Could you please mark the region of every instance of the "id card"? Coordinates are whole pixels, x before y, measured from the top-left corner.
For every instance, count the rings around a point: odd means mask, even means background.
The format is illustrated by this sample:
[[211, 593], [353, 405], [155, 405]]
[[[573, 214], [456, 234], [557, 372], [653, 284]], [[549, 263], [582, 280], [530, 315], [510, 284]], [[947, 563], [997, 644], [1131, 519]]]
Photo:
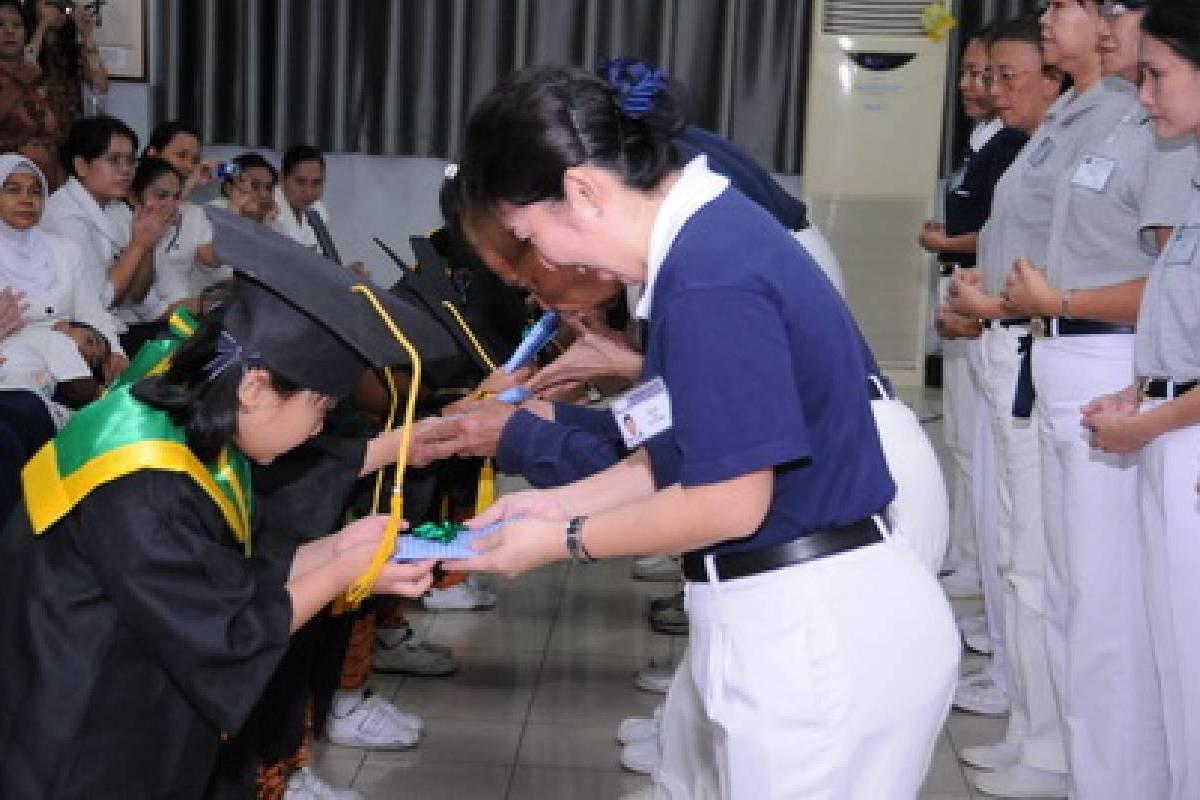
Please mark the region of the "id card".
[[649, 439], [673, 427], [669, 394], [661, 377], [657, 377], [613, 399], [611, 409], [626, 446], [630, 449], [636, 448]]
[[1170, 266], [1189, 266], [1195, 263], [1198, 247], [1200, 247], [1200, 226], [1183, 225], [1179, 227], [1171, 238], [1166, 255], [1166, 264]]
[[1086, 188], [1096, 192], [1103, 192], [1115, 169], [1116, 163], [1114, 159], [1102, 156], [1089, 154], [1084, 156], [1080, 162], [1072, 178], [1072, 185]]
[[1040, 141], [1029, 157], [1029, 162], [1031, 166], [1036, 168], [1041, 166], [1048, 158], [1054, 147], [1054, 142], [1052, 138], [1045, 138]]

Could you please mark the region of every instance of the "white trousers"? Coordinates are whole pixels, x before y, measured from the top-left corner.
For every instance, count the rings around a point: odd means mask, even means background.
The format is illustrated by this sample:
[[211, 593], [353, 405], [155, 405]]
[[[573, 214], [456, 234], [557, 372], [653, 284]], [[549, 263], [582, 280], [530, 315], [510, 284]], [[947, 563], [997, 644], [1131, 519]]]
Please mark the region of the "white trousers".
[[998, 563], [1001, 581], [1006, 653], [1006, 676], [1011, 708], [1006, 740], [1018, 747], [1019, 760], [1030, 767], [1061, 773], [1067, 771], [1060, 724], [1046, 656], [1045, 601], [1046, 542], [1043, 523], [1040, 451], [1036, 419], [1015, 419], [1011, 412], [1021, 357], [1018, 352], [1019, 338], [1028, 332], [1028, 327], [995, 327], [983, 333], [980, 383], [988, 405], [989, 422], [995, 449], [995, 490], [999, 513]]
[[1097, 396], [1121, 390], [1131, 384], [1133, 335], [1110, 334], [1037, 339], [1032, 359], [1043, 466], [1043, 510], [1048, 552], [1046, 583], [1047, 652], [1066, 745], [1073, 798], [1126, 800], [1168, 796], [1166, 747], [1156, 670], [1152, 653], [1143, 573], [1145, 556], [1138, 507], [1138, 474], [1134, 458], [1112, 456], [1091, 448], [1080, 418], [1080, 407]]
[[792, 231], [793, 238], [801, 244], [828, 278], [841, 296], [845, 298], [845, 291], [843, 275], [839, 260], [828, 241], [812, 221], [805, 229]]
[[[1200, 468], [1200, 424], [1157, 437], [1140, 452], [1140, 504], [1147, 555], [1146, 582], [1154, 650], [1160, 681], [1171, 778], [1171, 799], [1188, 800], [1200, 797], [1200, 636], [1195, 619], [1200, 606], [1200, 498], [1196, 486]], [[1164, 401], [1148, 401], [1148, 408]]]
[[907, 542], [932, 574], [936, 574], [943, 562], [949, 534], [949, 513], [947, 492], [937, 455], [914, 412], [900, 400], [890, 399], [874, 399], [871, 404], [886, 461], [897, 488], [897, 495], [888, 510], [890, 526], [894, 537]]
[[950, 499], [950, 539], [944, 567], [974, 578], [979, 577], [978, 549], [973, 498], [976, 429], [979, 393], [972, 379], [969, 351], [979, 348], [978, 340], [946, 340], [943, 344], [942, 363], [944, 439], [950, 457], [947, 480]]
[[936, 582], [905, 543], [891, 540], [842, 554], [738, 580], [686, 584], [690, 640], [665, 701], [660, 738], [664, 762], [655, 776], [658, 796], [679, 800], [786, 800], [790, 798], [841, 800], [911, 800], [920, 789], [948, 709], [958, 670], [960, 644], [947, 601]]
[[1007, 559], [1008, 543], [1008, 513], [1010, 506], [1007, 496], [998, 491], [998, 464], [997, 445], [991, 423], [990, 405], [985, 395], [985, 376], [983, 340], [973, 340], [968, 354], [975, 404], [975, 438], [973, 447], [971, 499], [978, 562], [989, 640], [993, 653], [986, 671], [997, 686], [1007, 693], [1011, 671], [1004, 611], [1004, 583], [1000, 565]]

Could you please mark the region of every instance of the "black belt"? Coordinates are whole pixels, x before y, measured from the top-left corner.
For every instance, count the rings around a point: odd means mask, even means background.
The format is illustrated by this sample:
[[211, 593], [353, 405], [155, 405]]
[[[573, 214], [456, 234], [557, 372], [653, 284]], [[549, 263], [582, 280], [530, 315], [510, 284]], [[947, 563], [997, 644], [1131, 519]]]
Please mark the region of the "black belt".
[[982, 320], [982, 326], [986, 329], [990, 329], [994, 327], [1010, 328], [1015, 326], [1026, 325], [1030, 323], [1030, 317], [1011, 317], [1013, 318], [995, 319], [986, 319]]
[[1180, 382], [1169, 379], [1157, 378], [1143, 378], [1141, 384], [1141, 393], [1143, 397], [1157, 399], [1172, 399], [1188, 392], [1200, 385], [1200, 381], [1195, 380], [1184, 382]]
[[[843, 527], [820, 530], [788, 542], [755, 550], [714, 556], [716, 576], [721, 580], [737, 579], [838, 554], [884, 541], [873, 519], [867, 518]], [[708, 581], [703, 555], [697, 553], [688, 553], [683, 556], [683, 576], [689, 581]]]
[[1101, 321], [1060, 317], [1042, 318], [1045, 326], [1045, 335], [1049, 337], [1060, 336], [1106, 334], [1131, 334], [1135, 332], [1134, 326]]

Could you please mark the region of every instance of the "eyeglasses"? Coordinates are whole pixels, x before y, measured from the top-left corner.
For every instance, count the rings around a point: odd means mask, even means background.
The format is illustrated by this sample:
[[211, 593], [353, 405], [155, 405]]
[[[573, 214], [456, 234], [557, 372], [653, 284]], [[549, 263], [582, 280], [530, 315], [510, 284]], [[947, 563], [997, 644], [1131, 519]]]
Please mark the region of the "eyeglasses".
[[1011, 90], [1014, 86], [1017, 80], [1029, 74], [1037, 72], [1037, 70], [1003, 71], [996, 72], [988, 70], [983, 76], [983, 86], [988, 87], [997, 86], [1001, 88]]
[[107, 153], [99, 157], [106, 163], [111, 166], [116, 168], [127, 167], [135, 167], [137, 160], [133, 154], [119, 153]]
[[975, 86], [981, 88], [987, 88], [988, 84], [988, 74], [986, 70], [980, 70], [964, 68], [959, 72], [960, 80], [966, 80], [969, 85]]

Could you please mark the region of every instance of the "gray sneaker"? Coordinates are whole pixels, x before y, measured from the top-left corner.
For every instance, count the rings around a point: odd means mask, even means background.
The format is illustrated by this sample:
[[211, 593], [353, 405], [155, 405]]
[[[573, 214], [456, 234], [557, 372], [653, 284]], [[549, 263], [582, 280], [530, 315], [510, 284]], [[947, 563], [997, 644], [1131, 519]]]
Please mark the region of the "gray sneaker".
[[457, 669], [457, 665], [447, 650], [429, 644], [421, 640], [410, 626], [398, 642], [390, 645], [384, 637], [377, 635], [372, 658], [372, 668], [378, 672], [403, 674], [426, 677], [439, 677], [453, 674]]

